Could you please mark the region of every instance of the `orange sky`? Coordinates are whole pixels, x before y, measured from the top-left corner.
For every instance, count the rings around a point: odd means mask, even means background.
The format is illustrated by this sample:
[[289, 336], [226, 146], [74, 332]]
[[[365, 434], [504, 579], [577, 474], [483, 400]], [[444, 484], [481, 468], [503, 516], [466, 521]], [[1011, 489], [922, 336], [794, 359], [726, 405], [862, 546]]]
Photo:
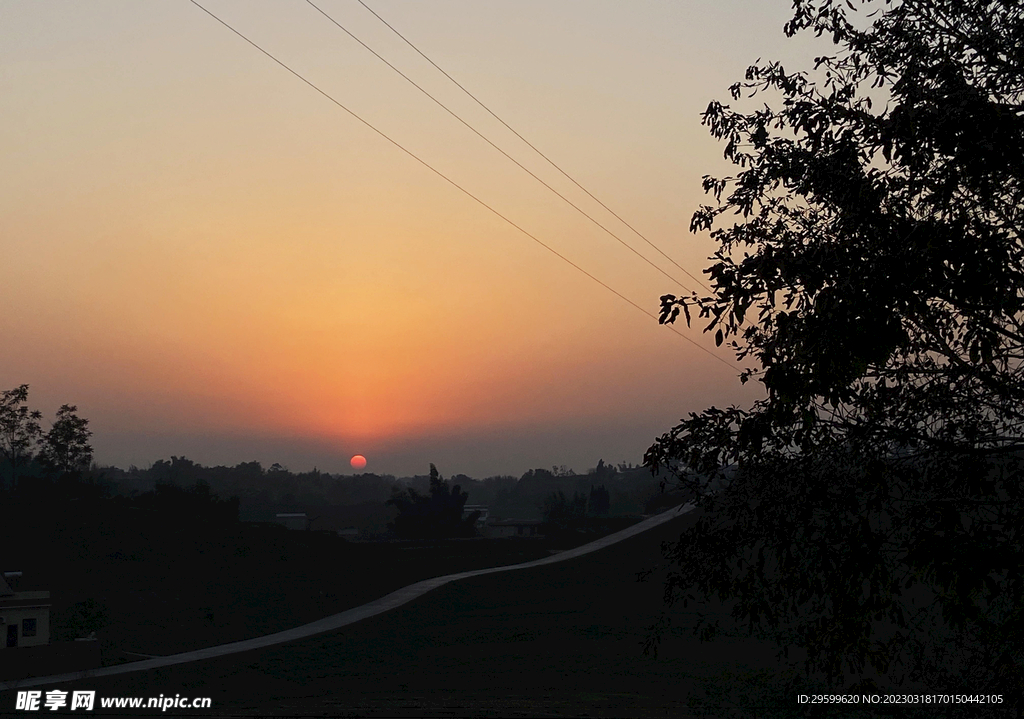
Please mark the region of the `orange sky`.
[[[51, 416], [59, 403], [75, 403], [91, 422], [98, 461], [126, 466], [182, 454], [203, 463], [281, 462], [296, 470], [348, 471], [348, 456], [362, 451], [372, 471], [413, 474], [435, 461], [444, 473], [518, 474], [531, 467], [565, 464], [584, 470], [600, 459], [637, 462], [652, 439], [689, 411], [755, 398], [730, 371], [561, 261], [379, 137], [187, 2], [25, 2], [0, 7], [0, 232], [6, 270], [0, 288], [0, 386], [31, 385], [31, 403]], [[782, 41], [788, 2], [401, 2], [379, 0], [368, 3], [504, 118], [685, 267], [699, 274], [714, 246], [686, 232], [704, 174], [722, 170], [721, 151], [699, 124], [699, 112], [759, 57], [807, 57], [807, 47]], [[653, 314], [663, 293], [680, 291], [422, 96], [303, 2], [210, 2], [209, 8], [473, 193]], [[350, 0], [317, 3], [539, 175], [689, 287], [693, 284], [474, 105], [361, 7]], [[691, 329], [686, 335], [712, 349], [711, 339]]]

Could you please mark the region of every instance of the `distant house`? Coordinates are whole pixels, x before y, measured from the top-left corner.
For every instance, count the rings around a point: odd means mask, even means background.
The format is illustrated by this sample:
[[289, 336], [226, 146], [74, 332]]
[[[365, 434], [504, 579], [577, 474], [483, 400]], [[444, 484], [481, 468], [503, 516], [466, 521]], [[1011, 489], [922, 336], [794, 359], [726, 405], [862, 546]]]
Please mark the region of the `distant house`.
[[358, 537], [360, 533], [359, 529], [353, 526], [342, 529], [336, 530], [337, 535], [341, 537], [346, 537], [351, 538]]
[[100, 643], [94, 639], [59, 642], [51, 642], [50, 627], [50, 591], [17, 591], [22, 572], [3, 572], [0, 576], [0, 647], [7, 651], [0, 651], [0, 681], [14, 681], [34, 676], [43, 676], [97, 668], [101, 666]]
[[50, 593], [46, 591], [14, 591], [11, 585], [16, 584], [22, 572], [4, 572], [0, 577], [0, 631], [6, 639], [0, 646], [5, 649], [46, 645], [50, 642], [49, 616], [50, 612]]
[[541, 529], [542, 520], [537, 520], [506, 519], [508, 520], [489, 520], [482, 529], [484, 536], [490, 538], [538, 538], [542, 536]]
[[288, 529], [297, 530], [309, 530], [310, 522], [305, 512], [297, 512], [295, 513], [277, 513], [275, 519], [276, 522], [283, 525]]

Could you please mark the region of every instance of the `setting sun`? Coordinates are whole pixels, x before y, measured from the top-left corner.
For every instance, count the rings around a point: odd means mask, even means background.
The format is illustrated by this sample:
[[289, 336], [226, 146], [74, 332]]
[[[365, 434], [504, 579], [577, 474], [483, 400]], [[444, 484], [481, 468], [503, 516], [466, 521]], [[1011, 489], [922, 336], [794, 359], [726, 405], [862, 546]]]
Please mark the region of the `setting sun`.
[[359, 470], [364, 469], [367, 464], [367, 459], [362, 455], [358, 454], [353, 456], [350, 460], [350, 464], [352, 468]]
[[[554, 158], [580, 188], [499, 127], [479, 126], [490, 145], [311, 7], [283, 13], [275, 3], [224, 3], [208, 8], [300, 75], [290, 74], [193, 4], [103, 3], [103, 12], [84, 5], [11, 4], [1, 24], [0, 209], [4, 256], [15, 271], [0, 287], [3, 315], [0, 366], [5, 388], [31, 384], [33, 401], [49, 411], [70, 400], [91, 420], [99, 464], [146, 466], [170, 455], [230, 467], [247, 458], [300, 470], [343, 471], [352, 446], [374, 455], [374, 472], [401, 476], [421, 472], [430, 460], [467, 476], [516, 475], [535, 467], [640, 459], [655, 437], [688, 411], [752, 401], [761, 385], [737, 386], [729, 354], [696, 328], [675, 327], [700, 348], [655, 321], [661, 295], [693, 284], [673, 262], [698, 278], [716, 244], [687, 230], [693, 210], [704, 200], [700, 179], [722, 156], [718, 144], [700, 124], [700, 114], [752, 59], [778, 45], [762, 28], [783, 25], [789, 11], [757, 3], [756, 18], [743, 27], [720, 4], [596, 3], [583, 33], [572, 5], [536, 3], [525, 26], [520, 3], [398, 3], [389, 11], [423, 48], [454, 48], [441, 65], [489, 103], [535, 146]], [[405, 72], [401, 40], [360, 4], [333, 3], [357, 35]], [[417, 81], [473, 126], [479, 107], [427, 63]], [[580, 189], [585, 186], [666, 254], [661, 257]], [[708, 40], [711, 27], [727, 31], [738, 58]], [[666, 357], [690, 371], [665, 373]], [[359, 114], [367, 127], [327, 97]]]

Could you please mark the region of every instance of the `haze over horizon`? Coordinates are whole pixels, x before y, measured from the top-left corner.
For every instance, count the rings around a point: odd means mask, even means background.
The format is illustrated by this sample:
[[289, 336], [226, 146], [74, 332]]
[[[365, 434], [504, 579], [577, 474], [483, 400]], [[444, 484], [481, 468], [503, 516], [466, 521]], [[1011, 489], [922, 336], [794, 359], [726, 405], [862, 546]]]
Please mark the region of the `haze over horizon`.
[[[51, 417], [59, 404], [75, 404], [90, 423], [98, 463], [145, 466], [176, 454], [204, 464], [281, 463], [295, 471], [351, 472], [349, 456], [365, 454], [368, 473], [423, 474], [431, 461], [446, 475], [518, 475], [530, 468], [566, 465], [582, 472], [599, 460], [638, 462], [653, 440], [687, 414], [714, 405], [746, 404], [760, 395], [760, 385], [739, 386], [737, 374], [569, 266], [380, 137], [189, 3], [12, 2], [0, 9], [0, 229], [7, 265], [0, 319], [0, 390], [30, 384], [30, 405]], [[729, 170], [699, 118], [710, 100], [728, 100], [728, 87], [758, 58], [809, 58], [813, 42], [782, 36], [790, 8], [742, 0], [686, 3], [578, 3], [367, 0], [369, 5], [516, 129], [691, 273], [700, 276], [715, 243], [688, 230], [691, 213], [702, 203], [701, 176]], [[202, 4], [388, 135], [582, 268], [655, 315], [661, 294], [683, 292], [446, 114], [305, 3], [210, 1]], [[318, 5], [533, 171], [689, 288], [695, 285], [484, 112], [354, 0], [325, 0]], [[696, 321], [686, 336], [735, 365]]]

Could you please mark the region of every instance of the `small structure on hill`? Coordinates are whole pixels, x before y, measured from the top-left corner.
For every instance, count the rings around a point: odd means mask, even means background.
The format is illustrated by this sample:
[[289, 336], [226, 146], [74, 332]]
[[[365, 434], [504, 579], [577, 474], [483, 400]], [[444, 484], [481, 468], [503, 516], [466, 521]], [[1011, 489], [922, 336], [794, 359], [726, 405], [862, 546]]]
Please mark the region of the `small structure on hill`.
[[49, 616], [50, 612], [50, 591], [15, 591], [12, 585], [16, 586], [22, 572], [3, 572], [0, 576], [0, 630], [4, 639], [0, 646], [5, 649], [46, 645], [50, 642]]
[[51, 642], [50, 629], [50, 592], [38, 590], [30, 591], [18, 591], [22, 572], [3, 572], [0, 576], [0, 650], [0, 682], [16, 681], [21, 679], [95, 669], [101, 666], [100, 643], [95, 640], [95, 632], [84, 640]]

